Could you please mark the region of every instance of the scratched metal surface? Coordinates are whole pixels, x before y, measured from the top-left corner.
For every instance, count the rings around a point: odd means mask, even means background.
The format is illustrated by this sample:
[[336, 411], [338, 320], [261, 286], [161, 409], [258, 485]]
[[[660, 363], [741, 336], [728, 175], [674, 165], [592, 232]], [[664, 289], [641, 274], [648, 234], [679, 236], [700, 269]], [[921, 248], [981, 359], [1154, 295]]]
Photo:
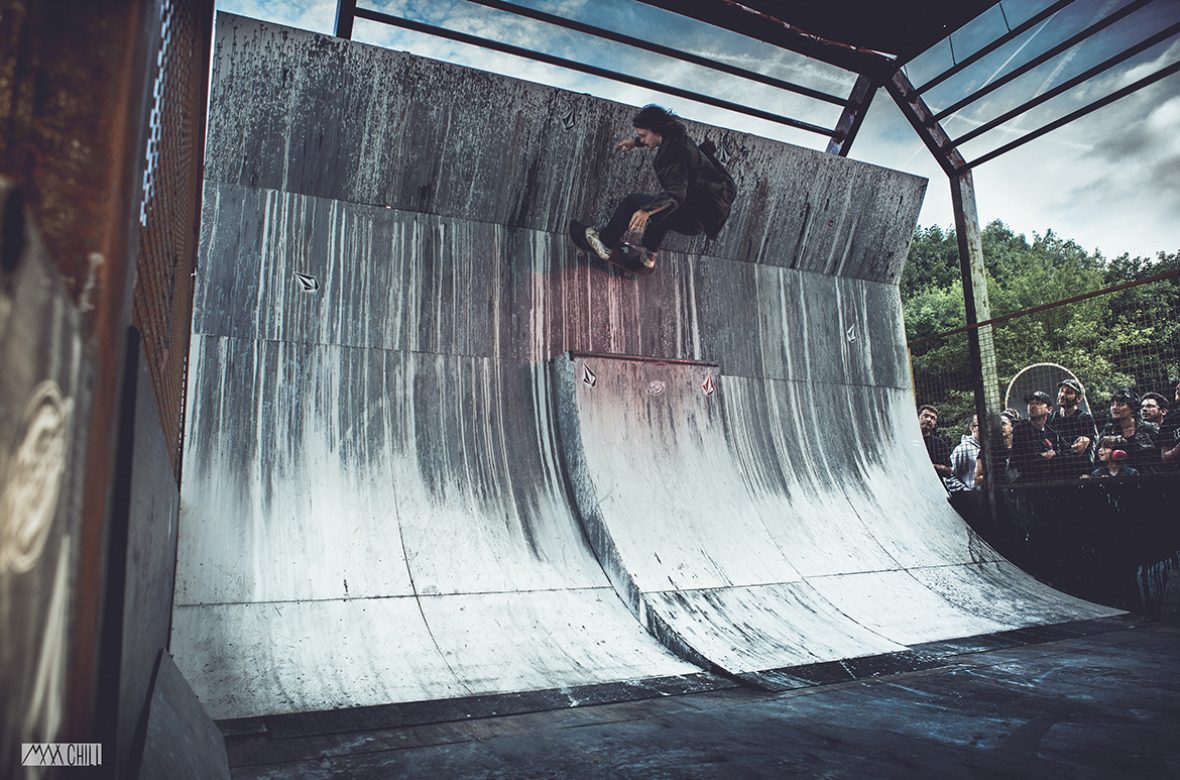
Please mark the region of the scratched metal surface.
[[[916, 177], [716, 128], [689, 127], [720, 142], [741, 189], [734, 217], [719, 240], [673, 238], [654, 276], [630, 281], [574, 254], [563, 231], [568, 217], [602, 218], [619, 194], [655, 186], [647, 157], [606, 154], [635, 109], [589, 97], [224, 14], [218, 20], [194, 322], [172, 651], [181, 670], [214, 716], [224, 718], [573, 686], [692, 673], [698, 663], [744, 672], [897, 650], [914, 642], [1098, 614], [1090, 605], [1061, 599], [997, 559], [951, 512], [928, 468], [915, 421], [896, 284], [926, 183]], [[701, 368], [612, 360], [591, 397], [565, 354], [568, 350], [708, 362], [718, 391], [703, 395]]]

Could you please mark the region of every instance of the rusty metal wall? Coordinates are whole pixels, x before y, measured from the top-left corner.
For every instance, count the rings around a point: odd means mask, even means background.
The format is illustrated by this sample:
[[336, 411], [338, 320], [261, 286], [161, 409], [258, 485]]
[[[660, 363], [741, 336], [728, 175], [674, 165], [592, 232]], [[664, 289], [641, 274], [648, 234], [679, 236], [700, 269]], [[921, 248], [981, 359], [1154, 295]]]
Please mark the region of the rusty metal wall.
[[139, 214], [139, 255], [133, 305], [133, 320], [143, 339], [144, 356], [150, 374], [174, 474], [179, 477], [185, 379], [192, 306], [193, 277], [200, 218], [200, 196], [213, 0], [164, 0], [160, 5], [160, 37], [154, 64], [154, 77], [144, 158], [143, 191]]
[[[0, 666], [5, 711], [24, 715], [0, 719], [0, 759], [5, 767], [16, 765], [7, 751], [28, 737], [88, 742], [107, 732], [111, 711], [102, 689], [113, 662], [104, 643], [111, 635], [105, 606], [109, 589], [111, 499], [121, 466], [118, 445], [126, 343], [139, 248], [140, 206], [151, 206], [146, 222], [151, 258], [144, 264], [141, 320], [158, 325], [154, 355], [173, 384], [159, 382], [156, 393], [178, 397], [185, 345], [169, 334], [187, 331], [187, 292], [173, 293], [187, 241], [189, 261], [197, 208], [204, 82], [203, 45], [190, 24], [212, 14], [208, 4], [175, 5], [170, 23], [173, 57], [159, 58], [165, 15], [165, 0], [109, 0], [98, 4], [71, 0], [0, 0], [0, 171], [5, 191], [2, 277], [0, 352], [5, 389], [0, 400], [0, 493], [11, 503], [46, 494], [36, 482], [56, 473], [61, 486], [54, 505], [38, 509], [50, 525], [8, 528], [43, 552], [0, 566], [0, 605], [4, 648], [42, 648], [17, 653]], [[46, 465], [24, 449], [27, 409], [45, 417], [47, 394], [30, 394], [22, 379], [56, 381], [70, 427], [57, 440], [67, 449]], [[158, 64], [185, 71], [167, 95], [182, 95], [159, 111], [152, 199], [142, 199]], [[16, 327], [28, 313], [52, 305], [53, 316], [34, 315], [32, 327]], [[35, 271], [43, 279], [30, 287], [21, 280]], [[5, 510], [5, 522], [23, 515]]]

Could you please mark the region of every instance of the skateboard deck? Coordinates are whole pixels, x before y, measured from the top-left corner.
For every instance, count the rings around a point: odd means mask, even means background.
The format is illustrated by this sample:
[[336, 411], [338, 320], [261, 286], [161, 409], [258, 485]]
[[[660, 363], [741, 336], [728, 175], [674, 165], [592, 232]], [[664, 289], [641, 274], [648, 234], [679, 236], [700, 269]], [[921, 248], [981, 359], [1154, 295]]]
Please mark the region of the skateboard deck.
[[[604, 261], [631, 275], [648, 275], [654, 272], [654, 267], [649, 267], [642, 262], [644, 251], [624, 242], [623, 246], [612, 248], [610, 257]], [[576, 220], [570, 220], [568, 229], [572, 241], [582, 254], [586, 254], [598, 259], [602, 259], [587, 242], [585, 237], [586, 225]]]

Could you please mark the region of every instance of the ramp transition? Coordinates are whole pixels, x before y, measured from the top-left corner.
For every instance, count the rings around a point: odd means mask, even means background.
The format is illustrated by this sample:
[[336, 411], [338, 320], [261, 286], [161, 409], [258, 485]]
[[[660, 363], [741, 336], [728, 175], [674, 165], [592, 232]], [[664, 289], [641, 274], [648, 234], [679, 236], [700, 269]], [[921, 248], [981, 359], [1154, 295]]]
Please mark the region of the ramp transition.
[[684, 686], [709, 685], [708, 669], [770, 683], [782, 667], [892, 652], [920, 642], [1112, 614], [1045, 589], [1000, 559], [956, 518], [923, 460], [906, 367], [897, 284], [925, 184], [913, 176], [690, 122], [690, 134], [718, 142], [741, 189], [734, 216], [719, 240], [672, 238], [654, 276], [631, 282], [575, 255], [563, 232], [567, 218], [601, 219], [623, 191], [655, 186], [646, 158], [611, 154], [612, 138], [628, 129], [632, 107], [222, 13], [218, 18], [189, 395], [172, 650], [179, 668], [215, 719], [532, 691], [566, 691], [569, 704], [588, 686], [679, 680]]

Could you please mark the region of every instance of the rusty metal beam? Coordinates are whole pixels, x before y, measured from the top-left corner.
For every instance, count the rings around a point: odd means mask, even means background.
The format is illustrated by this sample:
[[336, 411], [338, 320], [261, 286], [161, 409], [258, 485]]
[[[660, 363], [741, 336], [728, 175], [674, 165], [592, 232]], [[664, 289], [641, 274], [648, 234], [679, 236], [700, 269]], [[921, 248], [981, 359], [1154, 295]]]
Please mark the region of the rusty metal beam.
[[877, 83], [861, 74], [854, 85], [846, 106], [835, 128], [835, 134], [826, 149], [827, 153], [846, 156], [858, 132], [877, 89]]
[[[969, 169], [950, 177], [950, 182], [962, 281], [966, 321], [969, 326], [990, 319], [990, 307], [987, 290], [985, 266], [972, 174]], [[998, 387], [996, 382], [997, 370], [990, 326], [974, 327], [967, 331], [969, 360], [974, 384], [975, 409], [979, 422], [978, 434], [991, 475], [996, 473], [991, 457], [991, 442], [1000, 440], [998, 413], [1001, 409]], [[990, 521], [995, 521], [995, 479], [987, 479], [987, 510]]]
[[902, 71], [898, 70], [885, 85], [904, 115], [948, 176], [952, 177], [967, 167], [966, 162], [953, 142], [935, 118], [923, 99]]
[[341, 38], [348, 39], [352, 38], [353, 29], [357, 8], [357, 4], [356, 0], [338, 0], [337, 6], [334, 35]]
[[[886, 86], [904, 114], [947, 174], [951, 190], [966, 317], [969, 358], [975, 383], [974, 392], [975, 408], [980, 422], [979, 437], [990, 467], [990, 442], [997, 439], [999, 422], [992, 413], [999, 411], [998, 389], [994, 380], [997, 374], [990, 329], [975, 327], [982, 320], [990, 320], [990, 306], [987, 291], [985, 265], [972, 175], [957, 147], [931, 113], [920, 94], [899, 69]], [[989, 479], [987, 507], [989, 519], [995, 520], [994, 480]]]
[[829, 40], [798, 28], [772, 15], [731, 0], [707, 4], [697, 3], [685, 3], [680, 0], [639, 0], [644, 3], [781, 47], [823, 62], [860, 74], [883, 78], [895, 67], [894, 58], [886, 54]]
[[835, 131], [815, 124], [672, 86], [646, 79], [492, 40], [368, 9], [357, 8], [356, 17], [390, 25], [512, 55], [619, 82], [641, 87], [645, 89], [690, 100], [817, 134], [832, 137]]
[[843, 107], [849, 105], [847, 99], [760, 73], [741, 68], [682, 50], [656, 43], [647, 39], [638, 38], [600, 27], [502, 0], [467, 0], [471, 3], [510, 13], [619, 43], [693, 64]]

